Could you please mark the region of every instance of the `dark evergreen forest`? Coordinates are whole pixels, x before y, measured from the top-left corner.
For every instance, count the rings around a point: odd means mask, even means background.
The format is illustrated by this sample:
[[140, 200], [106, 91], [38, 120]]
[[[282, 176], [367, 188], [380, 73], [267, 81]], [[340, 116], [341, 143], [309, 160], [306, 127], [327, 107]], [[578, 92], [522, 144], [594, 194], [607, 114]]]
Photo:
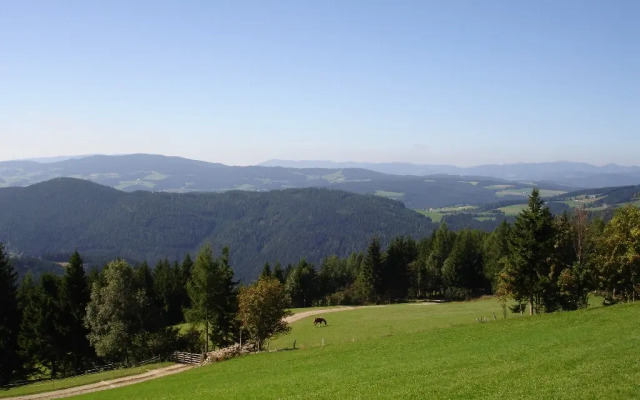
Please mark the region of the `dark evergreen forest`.
[[154, 262], [160, 259], [180, 260], [188, 253], [194, 254], [203, 243], [220, 243], [232, 248], [231, 261], [238, 279], [249, 281], [257, 277], [264, 260], [278, 260], [284, 263], [295, 263], [303, 257], [317, 265], [327, 253], [345, 256], [366, 246], [368, 238], [375, 235], [386, 245], [396, 235], [419, 237], [430, 234], [436, 227], [429, 219], [406, 208], [399, 202], [375, 196], [366, 196], [335, 190], [311, 188], [264, 192], [233, 191], [222, 193], [155, 193], [142, 191], [129, 193], [77, 179], [62, 178], [22, 188], [0, 188], [0, 240], [10, 252], [21, 257], [21, 266], [34, 265], [38, 271], [52, 270], [51, 266], [34, 259], [64, 263], [72, 252], [78, 249], [89, 266], [100, 266], [118, 256], [134, 263], [143, 261]]

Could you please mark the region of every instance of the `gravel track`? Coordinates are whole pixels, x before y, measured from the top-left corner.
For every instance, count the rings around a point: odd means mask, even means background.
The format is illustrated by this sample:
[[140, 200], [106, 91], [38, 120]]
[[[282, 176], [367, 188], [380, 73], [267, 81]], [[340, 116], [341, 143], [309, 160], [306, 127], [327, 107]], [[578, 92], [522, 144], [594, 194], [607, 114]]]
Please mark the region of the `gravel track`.
[[95, 392], [110, 389], [129, 385], [157, 378], [174, 374], [188, 370], [194, 367], [194, 365], [176, 364], [167, 367], [151, 370], [141, 374], [128, 376], [99, 382], [91, 384], [48, 392], [14, 397], [5, 398], [4, 400], [38, 400], [63, 398], [77, 395]]

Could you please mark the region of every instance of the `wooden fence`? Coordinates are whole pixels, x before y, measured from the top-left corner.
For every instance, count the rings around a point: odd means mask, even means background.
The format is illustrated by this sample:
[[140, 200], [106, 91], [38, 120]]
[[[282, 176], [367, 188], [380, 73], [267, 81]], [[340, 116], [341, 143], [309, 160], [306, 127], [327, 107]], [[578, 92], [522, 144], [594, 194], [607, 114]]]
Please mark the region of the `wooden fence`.
[[178, 363], [187, 364], [201, 364], [204, 360], [204, 354], [190, 353], [175, 351], [172, 356], [172, 360]]

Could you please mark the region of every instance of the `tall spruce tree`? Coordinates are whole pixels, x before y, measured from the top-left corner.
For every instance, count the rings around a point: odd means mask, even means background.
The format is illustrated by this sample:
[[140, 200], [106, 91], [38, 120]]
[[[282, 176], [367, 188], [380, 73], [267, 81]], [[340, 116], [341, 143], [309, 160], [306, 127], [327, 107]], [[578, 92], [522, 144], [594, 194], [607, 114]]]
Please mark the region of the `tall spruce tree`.
[[157, 299], [157, 304], [160, 309], [160, 312], [165, 325], [175, 325], [180, 323], [183, 319], [182, 310], [183, 294], [184, 288], [182, 283], [180, 265], [176, 263], [172, 266], [166, 258], [158, 262], [153, 271], [153, 277], [154, 293]]
[[442, 270], [443, 282], [447, 288], [446, 293], [450, 298], [457, 299], [468, 299], [473, 296], [481, 294], [487, 289], [488, 283], [483, 274], [483, 269], [482, 244], [483, 234], [479, 231], [464, 230], [457, 235], [455, 242], [449, 255], [445, 261]]
[[234, 273], [229, 263], [230, 255], [228, 247], [224, 247], [219, 262], [217, 299], [216, 304], [216, 312], [212, 328], [212, 342], [215, 346], [224, 347], [233, 344], [239, 333], [236, 317], [238, 309], [236, 284], [238, 283], [233, 279]]
[[21, 296], [26, 305], [24, 309], [19, 342], [23, 352], [26, 356], [27, 365], [40, 366], [49, 371], [51, 377], [55, 378], [63, 371], [66, 339], [68, 332], [63, 322], [63, 310], [60, 293], [61, 279], [57, 276], [50, 274], [42, 274], [37, 285], [33, 286], [25, 279], [20, 289]]
[[17, 275], [2, 244], [0, 242], [0, 384], [6, 384], [16, 377], [21, 368], [21, 361], [18, 355], [18, 337], [21, 318], [20, 311], [18, 307], [17, 290]]
[[444, 290], [444, 285], [442, 277], [442, 269], [447, 258], [455, 242], [456, 237], [456, 233], [449, 230], [447, 224], [443, 222], [434, 233], [431, 240], [431, 250], [427, 259], [425, 269], [426, 276], [423, 278], [427, 284], [425, 289], [431, 294], [436, 293], [441, 295]]
[[36, 366], [39, 365], [36, 354], [32, 352], [33, 347], [31, 343], [35, 338], [30, 333], [32, 328], [28, 324], [34, 323], [36, 314], [32, 316], [28, 314], [34, 313], [36, 308], [33, 306], [37, 300], [36, 295], [36, 283], [32, 274], [29, 270], [23, 278], [17, 292], [19, 308], [21, 315], [20, 331], [18, 337], [18, 342], [20, 349], [20, 357], [23, 363], [23, 369], [26, 375], [34, 375], [37, 371]]
[[61, 323], [66, 336], [64, 352], [70, 356], [71, 369], [76, 372], [80, 372], [89, 360], [93, 359], [93, 352], [87, 338], [89, 331], [84, 325], [84, 320], [86, 313], [86, 308], [90, 299], [90, 291], [84, 269], [83, 261], [77, 249], [71, 256], [65, 269], [65, 273], [62, 279], [61, 289], [60, 294], [62, 306], [62, 319]]
[[285, 286], [285, 290], [290, 299], [292, 307], [308, 307], [312, 305], [317, 293], [317, 282], [316, 284], [317, 273], [313, 265], [302, 259], [297, 266], [293, 268], [286, 281]]
[[385, 301], [397, 301], [406, 299], [409, 289], [410, 282], [409, 267], [417, 257], [417, 249], [415, 241], [409, 237], [396, 237], [391, 242], [387, 249], [382, 271], [381, 276], [383, 291], [382, 295]]
[[497, 288], [499, 275], [504, 267], [510, 253], [509, 242], [509, 238], [511, 234], [511, 225], [504, 219], [499, 226], [489, 235], [483, 243], [484, 274], [491, 284], [492, 291], [495, 292]]
[[191, 307], [184, 312], [188, 321], [204, 324], [205, 330], [205, 352], [209, 352], [209, 344], [216, 346], [223, 346], [232, 342], [235, 332], [235, 326], [233, 316], [237, 307], [232, 270], [228, 263], [229, 255], [229, 249], [224, 247], [222, 256], [219, 260], [214, 258], [211, 245], [206, 244], [199, 251], [192, 269], [191, 277], [187, 285], [187, 289], [191, 302]]
[[381, 271], [383, 266], [383, 260], [381, 251], [380, 242], [378, 237], [374, 237], [370, 241], [357, 278], [355, 284], [356, 293], [362, 302], [367, 303], [374, 303], [379, 300], [382, 287]]
[[554, 311], [557, 305], [557, 287], [555, 283], [551, 268], [554, 245], [554, 232], [553, 217], [541, 198], [537, 189], [533, 189], [528, 202], [528, 206], [519, 213], [513, 226], [509, 243], [511, 251], [507, 264], [500, 277], [500, 290], [503, 295], [513, 298], [519, 303], [528, 303], [530, 315], [544, 311]]

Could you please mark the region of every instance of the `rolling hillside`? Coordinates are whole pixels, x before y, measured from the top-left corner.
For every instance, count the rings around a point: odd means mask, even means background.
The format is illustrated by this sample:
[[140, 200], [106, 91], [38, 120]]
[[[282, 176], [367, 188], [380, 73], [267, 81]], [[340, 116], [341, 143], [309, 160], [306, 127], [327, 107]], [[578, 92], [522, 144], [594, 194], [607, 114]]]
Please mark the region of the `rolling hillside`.
[[405, 207], [399, 202], [375, 196], [366, 196], [335, 190], [313, 188], [281, 190], [266, 192], [231, 191], [223, 193], [157, 193], [145, 191], [125, 192], [79, 179], [60, 178], [22, 188], [0, 188], [0, 239], [11, 253], [65, 262], [76, 247], [89, 263], [101, 263], [117, 257], [153, 263], [167, 256], [170, 260], [181, 259], [189, 251], [192, 255], [205, 241], [210, 241], [218, 252], [222, 246], [230, 246], [231, 262], [237, 277], [245, 280], [255, 278], [265, 262], [297, 263], [303, 256], [313, 263], [319, 263], [324, 256], [335, 254], [342, 256], [364, 249], [372, 236], [379, 235], [383, 243], [398, 235], [426, 236], [435, 228], [430, 220]]
[[421, 176], [437, 174], [444, 174], [466, 176], [488, 176], [498, 179], [517, 181], [551, 182], [576, 188], [591, 188], [608, 186], [640, 185], [640, 166], [624, 166], [613, 164], [597, 166], [586, 163], [572, 162], [522, 163], [496, 165], [482, 165], [470, 167], [459, 167], [448, 165], [438, 165], [399, 163], [365, 163], [351, 162], [307, 161], [270, 160], [259, 165], [304, 168], [363, 168], [387, 174], [410, 175], [416, 175]]
[[[26, 186], [59, 177], [71, 177], [83, 179], [125, 191], [140, 190], [170, 192], [195, 192], [199, 191], [218, 192], [233, 190], [262, 191], [292, 188], [325, 187], [363, 194], [372, 194], [401, 201], [409, 208], [420, 209], [464, 204], [479, 205], [502, 200], [523, 198], [522, 192], [530, 191], [531, 183], [520, 184], [516, 182], [476, 176], [440, 175], [421, 176], [384, 174], [361, 168], [290, 168], [257, 166], [239, 167], [166, 156], [143, 154], [117, 156], [93, 156], [43, 163], [31, 161], [0, 162], [0, 187]], [[563, 193], [568, 189], [560, 185], [547, 183], [537, 185], [541, 188]], [[508, 186], [513, 190], [503, 190]]]
[[[394, 305], [372, 311], [362, 311], [362, 315], [349, 318], [349, 312], [335, 314], [329, 327], [307, 329], [317, 343], [331, 336], [333, 330], [353, 332], [354, 340], [348, 332], [339, 343], [327, 340], [328, 345], [302, 349], [251, 355], [194, 369], [183, 373], [126, 387], [83, 395], [80, 399], [208, 399], [213, 398], [236, 399], [258, 398], [281, 399], [423, 399], [636, 399], [639, 392], [640, 366], [637, 360], [640, 337], [636, 328], [640, 312], [639, 304], [627, 304], [580, 311], [556, 313], [532, 317], [500, 319], [481, 324], [471, 322], [482, 311], [466, 312], [467, 323], [459, 322], [469, 303], [456, 303], [448, 307], [450, 324], [440, 327], [430, 321], [440, 306]], [[421, 309], [424, 313], [420, 320], [407, 319], [407, 313], [417, 314]], [[311, 321], [306, 319], [295, 324], [310, 327]], [[496, 300], [488, 300], [498, 309]], [[377, 329], [372, 335], [367, 330], [372, 328]], [[446, 322], [446, 314], [440, 318]]]
[[[616, 208], [626, 204], [634, 204], [640, 207], [640, 185], [634, 186], [609, 187], [586, 189], [550, 196], [548, 192], [545, 201], [553, 214], [561, 214], [576, 208], [583, 208], [593, 215], [608, 220], [613, 214]], [[445, 222], [454, 230], [462, 229], [466, 227], [476, 228], [491, 231], [505, 218], [511, 222], [520, 211], [527, 206], [526, 199], [521, 200], [508, 200], [476, 206], [456, 207], [443, 207], [421, 212], [436, 222]]]

